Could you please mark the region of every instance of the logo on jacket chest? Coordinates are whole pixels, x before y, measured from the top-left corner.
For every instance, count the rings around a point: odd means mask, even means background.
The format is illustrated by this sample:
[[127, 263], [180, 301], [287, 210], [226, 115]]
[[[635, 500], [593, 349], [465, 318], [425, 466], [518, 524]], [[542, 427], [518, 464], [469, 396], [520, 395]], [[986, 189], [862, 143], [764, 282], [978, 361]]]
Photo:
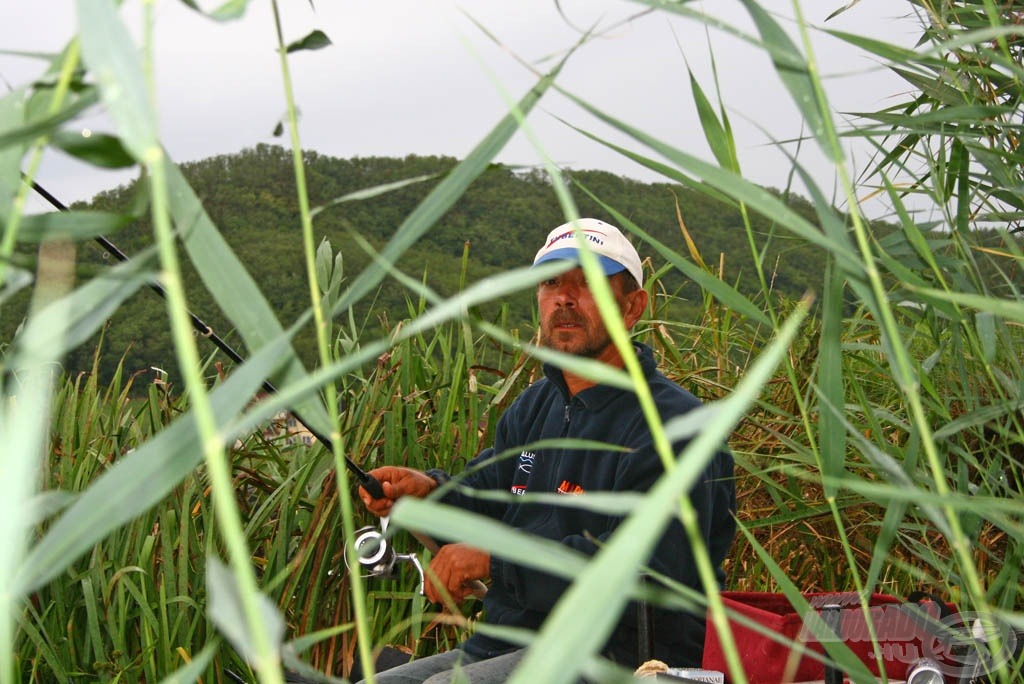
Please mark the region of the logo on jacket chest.
[[525, 494], [527, 490], [527, 485], [522, 483], [519, 473], [528, 476], [532, 473], [533, 467], [536, 457], [536, 452], [522, 451], [517, 460], [515, 482], [510, 489], [511, 493], [518, 496]]
[[581, 485], [571, 482], [567, 480], [563, 480], [556, 490], [557, 493], [562, 494], [571, 494], [576, 495], [583, 494], [585, 491]]
[[528, 475], [532, 472], [533, 467], [536, 456], [535, 452], [523, 451], [518, 458], [517, 467], [517, 471], [522, 472]]

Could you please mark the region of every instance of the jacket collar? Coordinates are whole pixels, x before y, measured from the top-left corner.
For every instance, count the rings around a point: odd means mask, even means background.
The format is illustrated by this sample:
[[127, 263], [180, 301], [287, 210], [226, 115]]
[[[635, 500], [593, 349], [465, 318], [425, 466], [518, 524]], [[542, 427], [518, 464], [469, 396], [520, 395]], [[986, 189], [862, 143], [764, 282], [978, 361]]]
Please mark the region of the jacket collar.
[[[587, 409], [594, 411], [599, 410], [626, 391], [616, 387], [598, 384], [579, 393], [574, 397], [580, 400]], [[649, 380], [657, 370], [657, 365], [651, 348], [643, 343], [634, 341], [633, 346], [641, 366], [645, 379]], [[560, 368], [550, 363], [543, 363], [543, 374], [554, 384], [567, 402], [570, 400], [567, 384]]]

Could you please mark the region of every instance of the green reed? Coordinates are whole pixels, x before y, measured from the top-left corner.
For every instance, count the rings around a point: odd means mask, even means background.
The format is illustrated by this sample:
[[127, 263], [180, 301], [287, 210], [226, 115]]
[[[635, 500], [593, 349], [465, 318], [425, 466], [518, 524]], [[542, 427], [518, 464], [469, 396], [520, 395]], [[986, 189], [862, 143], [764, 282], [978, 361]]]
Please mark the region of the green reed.
[[[906, 102], [863, 115], [848, 131], [837, 128], [802, 17], [792, 38], [757, 2], [744, 0], [760, 44], [807, 123], [809, 138], [834, 164], [843, 213], [795, 158], [791, 175], [807, 188], [813, 218], [743, 178], [726, 108], [690, 78], [713, 163], [660, 140], [561, 88], [558, 61], [461, 162], [397, 228], [392, 242], [376, 254], [354, 233], [343, 248], [369, 250], [375, 265], [360, 274], [345, 274], [330, 244], [312, 248], [316, 214], [389, 190], [376, 187], [302, 212], [312, 307], [293, 325], [281, 322], [174, 165], [161, 157], [147, 83], [150, 66], [123, 35], [113, 3], [80, 2], [82, 49], [98, 78], [80, 80], [78, 40], [50, 62], [51, 74], [0, 99], [0, 182], [15, 188], [61, 121], [104, 101], [128, 155], [149, 171], [160, 266], [144, 255], [73, 286], [67, 278], [66, 238], [87, 239], [107, 218], [73, 212], [49, 223], [21, 215], [21, 201], [3, 208], [0, 305], [27, 283], [12, 256], [18, 242], [42, 241], [32, 312], [23, 333], [2, 350], [2, 459], [0, 537], [5, 610], [0, 638], [0, 681], [160, 680], [173, 674], [224, 682], [225, 672], [280, 682], [282, 665], [345, 677], [353, 661], [388, 643], [422, 655], [449, 647], [477, 625], [478, 603], [449, 616], [422, 602], [409, 567], [393, 580], [357, 580], [344, 565], [345, 547], [357, 527], [375, 522], [349, 503], [352, 492], [340, 455], [369, 468], [387, 463], [458, 471], [489, 439], [501, 412], [548, 358], [613, 383], [623, 374], [589, 369], [529, 345], [529, 333], [507, 330], [507, 311], [484, 319], [476, 307], [531, 288], [544, 273], [513, 271], [473, 284], [446, 300], [394, 265], [482, 173], [544, 94], [556, 89], [630, 140], [629, 148], [579, 128], [578, 133], [678, 182], [728, 200], [746, 218], [756, 213], [773, 222], [767, 237], [743, 222], [762, 291], [738, 292], [720, 266], [731, 255], [705, 255], [686, 229], [686, 207], [679, 207], [679, 241], [662, 245], [610, 205], [603, 209], [652, 256], [654, 305], [638, 336], [654, 346], [666, 371], [715, 407], [690, 449], [670, 456], [671, 469], [597, 558], [582, 560], [424, 501], [398, 505], [393, 519], [395, 548], [416, 549], [410, 529], [468, 542], [577, 580], [540, 635], [508, 635], [532, 646], [515, 681], [572, 681], [583, 672], [609, 681], [621, 676], [594, 662], [611, 610], [639, 593], [635, 581], [654, 523], [687, 513], [686, 486], [718, 439], [728, 437], [737, 458], [741, 532], [727, 566], [730, 588], [786, 592], [801, 611], [800, 592], [816, 590], [905, 593], [923, 586], [1020, 627], [1024, 423], [1020, 224], [1019, 103], [1023, 70], [1015, 13], [987, 0], [907, 1], [922, 12], [924, 48], [914, 51], [832, 31], [902, 75], [914, 89]], [[127, 297], [158, 276], [171, 285], [168, 315], [174, 324], [184, 379], [117, 374], [107, 387], [98, 386], [95, 373], [65, 379], [52, 371], [63, 353], [89, 337]], [[223, 378], [211, 378], [184, 323], [184, 301], [175, 287], [179, 247], [249, 350], [249, 359]], [[796, 235], [819, 248], [823, 277], [812, 298], [785, 302], [773, 292], [764, 241], [779, 235]], [[353, 306], [389, 277], [409, 290], [407, 312], [388, 312], [383, 331], [351, 320]], [[292, 407], [335, 447], [291, 445], [261, 436], [261, 425]], [[700, 315], [681, 322], [660, 276], [676, 270], [702, 287]], [[853, 179], [841, 144], [845, 137], [866, 138], [879, 152], [868, 176]], [[319, 367], [302, 368], [290, 339], [312, 319], [319, 335]], [[856, 200], [866, 189], [885, 196], [893, 210], [887, 226], [866, 220]], [[569, 219], [588, 188], [565, 184], [552, 163], [553, 190]], [[714, 586], [706, 586], [710, 623], [728, 646], [727, 618]], [[297, 162], [296, 192], [305, 204], [294, 101], [285, 93]], [[698, 21], [708, 20], [684, 4], [638, 3]], [[680, 590], [662, 600], [704, 608], [703, 600]], [[831, 653], [857, 682], [868, 674], [841, 653]], [[282, 43], [282, 72], [288, 73], [287, 55], [312, 43]], [[941, 218], [936, 226], [908, 207], [919, 202]], [[653, 419], [650, 428], [663, 438], [676, 428]], [[252, 400], [268, 377], [279, 392]], [[996, 677], [1011, 682], [1018, 670], [1008, 665]], [[134, 400], [131, 388], [145, 384], [146, 399]], [[731, 676], [744, 680], [732, 651]], [[23, 108], [30, 96], [47, 106]]]

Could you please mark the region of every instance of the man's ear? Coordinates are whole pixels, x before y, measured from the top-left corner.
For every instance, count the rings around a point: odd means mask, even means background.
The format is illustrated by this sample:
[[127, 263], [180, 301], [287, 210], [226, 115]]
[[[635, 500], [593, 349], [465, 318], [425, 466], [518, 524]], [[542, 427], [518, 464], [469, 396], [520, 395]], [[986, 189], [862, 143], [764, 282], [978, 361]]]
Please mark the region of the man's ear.
[[623, 312], [623, 317], [626, 329], [631, 329], [642, 317], [646, 310], [649, 296], [647, 291], [642, 288], [640, 288], [625, 294], [625, 304]]

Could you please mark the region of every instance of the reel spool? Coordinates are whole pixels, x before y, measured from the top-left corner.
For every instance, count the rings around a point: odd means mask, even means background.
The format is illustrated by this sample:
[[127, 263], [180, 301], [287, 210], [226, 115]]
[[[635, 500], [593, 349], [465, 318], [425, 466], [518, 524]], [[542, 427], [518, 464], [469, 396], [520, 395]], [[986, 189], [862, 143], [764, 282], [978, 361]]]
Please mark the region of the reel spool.
[[[368, 574], [364, 576], [388, 577], [392, 575], [396, 561], [396, 554], [388, 542], [383, 532], [373, 527], [363, 527], [355, 532], [355, 540], [352, 547], [358, 563]], [[345, 551], [347, 563], [351, 569], [353, 564], [347, 557], [350, 549], [346, 547]]]
[[417, 555], [413, 553], [405, 554], [396, 553], [389, 543], [386, 534], [388, 518], [381, 518], [381, 529], [379, 530], [371, 526], [361, 528], [355, 532], [355, 538], [351, 547], [346, 545], [345, 552], [346, 565], [353, 570], [355, 566], [349, 556], [350, 549], [354, 550], [356, 563], [365, 571], [364, 577], [374, 577], [395, 578], [397, 562], [403, 561], [411, 563], [417, 570], [420, 580], [418, 593], [424, 596], [425, 575]]

